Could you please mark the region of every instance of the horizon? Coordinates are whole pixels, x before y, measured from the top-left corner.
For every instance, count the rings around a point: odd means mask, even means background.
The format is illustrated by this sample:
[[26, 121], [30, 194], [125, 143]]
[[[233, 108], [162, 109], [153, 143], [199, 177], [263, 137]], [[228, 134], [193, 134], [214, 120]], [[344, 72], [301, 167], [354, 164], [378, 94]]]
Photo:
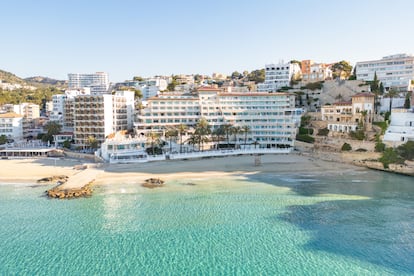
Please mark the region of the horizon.
[[414, 7], [414, 2], [408, 0], [384, 1], [365, 1], [361, 3], [355, 0], [334, 4], [321, 0], [309, 2], [298, 0], [286, 2], [261, 1], [253, 4], [246, 1], [211, 1], [208, 6], [198, 2], [184, 1], [173, 3], [161, 0], [149, 3], [138, 3], [128, 0], [121, 3], [114, 0], [82, 2], [78, 0], [62, 3], [49, 0], [34, 2], [26, 0], [3, 3], [4, 13], [0, 20], [3, 26], [7, 26], [3, 32], [4, 40], [0, 47], [0, 68], [23, 78], [41, 76], [67, 81], [67, 73], [85, 73], [106, 72], [109, 76], [109, 81], [113, 83], [131, 79], [135, 76], [150, 77], [157, 75], [199, 74], [211, 76], [214, 72], [229, 75], [235, 71], [242, 72], [263, 69], [265, 64], [309, 59], [319, 63], [330, 63], [345, 60], [354, 65], [359, 61], [378, 60], [385, 56], [403, 53], [412, 54], [407, 45], [414, 45], [414, 38], [410, 37], [410, 12]]

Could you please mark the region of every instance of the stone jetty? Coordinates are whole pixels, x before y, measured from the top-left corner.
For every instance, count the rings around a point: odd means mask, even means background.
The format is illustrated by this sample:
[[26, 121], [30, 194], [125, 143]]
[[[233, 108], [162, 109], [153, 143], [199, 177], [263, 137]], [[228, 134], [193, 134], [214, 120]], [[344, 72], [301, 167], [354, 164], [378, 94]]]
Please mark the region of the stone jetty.
[[93, 191], [91, 187], [97, 176], [100, 171], [96, 168], [88, 166], [82, 169], [76, 174], [67, 179], [67, 181], [63, 182], [58, 182], [58, 185], [46, 191], [47, 196], [51, 198], [58, 198], [62, 199], [82, 197], [86, 197], [91, 196]]

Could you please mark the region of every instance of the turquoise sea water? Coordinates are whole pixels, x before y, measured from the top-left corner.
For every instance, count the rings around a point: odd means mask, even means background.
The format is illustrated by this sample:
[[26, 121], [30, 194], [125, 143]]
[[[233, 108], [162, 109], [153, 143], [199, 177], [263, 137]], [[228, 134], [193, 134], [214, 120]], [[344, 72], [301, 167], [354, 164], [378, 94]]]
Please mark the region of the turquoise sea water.
[[388, 275], [414, 274], [414, 183], [413, 178], [372, 171], [347, 171], [342, 174], [323, 175], [317, 173], [313, 175], [255, 174], [231, 178], [185, 179], [167, 182], [165, 188], [147, 189], [135, 184], [124, 183], [96, 188], [93, 198], [73, 200], [51, 200], [42, 196], [46, 186], [31, 186], [26, 184], [0, 185], [0, 275], [106, 275], [110, 274], [161, 275]]

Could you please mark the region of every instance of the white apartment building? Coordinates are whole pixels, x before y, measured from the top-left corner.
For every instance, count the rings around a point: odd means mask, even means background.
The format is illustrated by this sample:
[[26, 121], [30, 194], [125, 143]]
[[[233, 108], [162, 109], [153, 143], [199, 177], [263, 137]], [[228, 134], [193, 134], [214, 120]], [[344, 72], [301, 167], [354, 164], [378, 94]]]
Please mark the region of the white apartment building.
[[80, 147], [85, 147], [89, 137], [94, 137], [99, 143], [103, 143], [108, 135], [116, 132], [120, 130], [125, 130], [132, 129], [133, 125], [134, 101], [134, 92], [128, 91], [117, 91], [114, 96], [109, 94], [103, 95], [88, 95], [78, 96], [73, 98], [73, 110], [74, 136], [75, 144]]
[[377, 78], [382, 82], [385, 89], [387, 90], [391, 87], [394, 87], [402, 91], [411, 91], [414, 86], [412, 82], [414, 79], [414, 56], [405, 54], [398, 54], [394, 55], [386, 56], [379, 60], [356, 62], [356, 74], [358, 80], [372, 81], [376, 72]]
[[13, 106], [13, 112], [15, 113], [23, 116], [22, 125], [23, 123], [23, 137], [25, 138], [29, 138], [34, 136], [41, 132], [41, 130], [38, 125], [37, 122], [40, 116], [40, 109], [39, 105], [31, 103], [21, 103], [21, 104]]
[[98, 95], [107, 93], [109, 88], [109, 81], [108, 74], [103, 72], [95, 72], [97, 73], [87, 74], [72, 73], [68, 74], [68, 89], [71, 90], [81, 89], [86, 87], [90, 88], [91, 94]]
[[295, 100], [294, 96], [286, 93], [262, 93], [258, 92], [240, 93], [225, 93], [213, 88], [200, 88], [197, 93], [190, 94], [164, 93], [148, 100], [148, 105], [137, 118], [136, 126], [138, 130], [143, 129], [163, 130], [168, 127], [172, 127], [184, 124], [190, 127], [194, 127], [201, 118], [205, 118], [213, 129], [225, 124], [229, 124], [242, 127], [249, 126], [250, 130], [247, 141], [249, 143], [257, 142], [262, 147], [276, 147], [293, 146], [296, 133], [302, 113], [302, 109], [294, 108]]
[[22, 115], [11, 112], [10, 113], [6, 113], [0, 114], [0, 135], [5, 135], [7, 138], [12, 139], [18, 141], [23, 139], [23, 117]]
[[353, 96], [352, 95], [352, 100], [348, 102], [338, 102], [331, 105], [326, 105], [321, 107], [322, 120], [328, 122], [328, 130], [335, 132], [342, 132], [347, 133], [358, 130], [358, 127], [362, 124], [368, 129], [372, 127], [373, 118], [374, 112], [374, 102], [375, 96], [371, 93], [359, 93]]
[[300, 66], [296, 63], [281, 63], [277, 64], [269, 64], [265, 65], [265, 82], [258, 85], [258, 92], [275, 92], [282, 87], [289, 86], [292, 78], [300, 77], [301, 73]]
[[385, 142], [389, 142], [393, 147], [408, 141], [414, 141], [414, 109], [392, 109], [391, 116], [391, 122], [386, 131], [383, 140]]

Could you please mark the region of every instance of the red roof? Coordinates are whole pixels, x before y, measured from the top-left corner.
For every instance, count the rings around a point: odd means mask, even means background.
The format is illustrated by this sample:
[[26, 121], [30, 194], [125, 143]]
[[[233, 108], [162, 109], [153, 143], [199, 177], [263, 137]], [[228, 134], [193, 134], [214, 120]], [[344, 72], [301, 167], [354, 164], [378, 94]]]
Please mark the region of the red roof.
[[376, 96], [372, 93], [368, 92], [361, 92], [363, 93], [359, 93], [352, 96], [350, 97], [374, 97]]

